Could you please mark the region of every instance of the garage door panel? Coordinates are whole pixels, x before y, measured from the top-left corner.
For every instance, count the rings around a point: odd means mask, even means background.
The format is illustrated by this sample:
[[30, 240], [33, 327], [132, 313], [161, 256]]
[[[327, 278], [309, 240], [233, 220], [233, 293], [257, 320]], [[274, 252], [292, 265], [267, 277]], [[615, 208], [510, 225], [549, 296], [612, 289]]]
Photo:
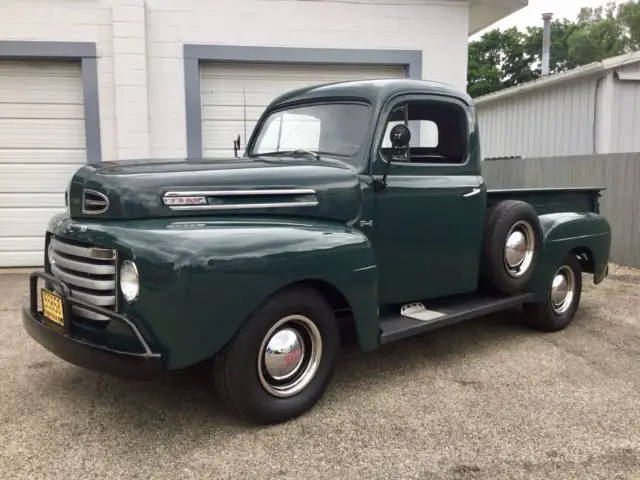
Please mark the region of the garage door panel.
[[49, 164], [42, 165], [34, 164], [5, 164], [0, 166], [0, 193], [56, 193], [65, 191], [72, 176], [79, 167], [78, 165], [70, 164], [55, 165]]
[[42, 267], [44, 263], [43, 255], [43, 251], [33, 251], [31, 252], [0, 252], [0, 266], [8, 268], [15, 267]]
[[2, 118], [0, 122], [0, 148], [6, 147], [11, 148], [32, 148], [36, 147], [51, 148], [57, 147], [83, 149], [85, 145], [84, 120], [69, 119], [64, 121], [49, 119], [14, 119]]
[[78, 104], [49, 104], [27, 103], [0, 103], [0, 119], [43, 119], [47, 120], [56, 119], [74, 119], [84, 122], [84, 109], [82, 105]]
[[26, 163], [39, 164], [43, 163], [47, 164], [51, 163], [56, 164], [75, 164], [78, 166], [86, 162], [86, 155], [84, 149], [68, 149], [42, 148], [38, 149], [28, 148], [5, 148], [0, 150], [0, 164], [9, 163]]
[[268, 104], [278, 96], [287, 91], [321, 83], [378, 78], [399, 78], [406, 77], [404, 67], [390, 66], [318, 65], [216, 63], [203, 64], [201, 68], [201, 89], [203, 144], [203, 155], [216, 157], [233, 155], [233, 141], [240, 133], [242, 140], [241, 145], [243, 149], [246, 141], [244, 133], [244, 107], [246, 105], [247, 135], [250, 135], [258, 119]]
[[[211, 106], [203, 105], [202, 116], [206, 119], [215, 119], [211, 121], [225, 121], [236, 120], [244, 118], [244, 110], [242, 105], [236, 105], [229, 105], [228, 106], [220, 105]], [[259, 117], [264, 110], [264, 106], [247, 106], [246, 111], [246, 116], [248, 120], [257, 121]]]
[[0, 61], [0, 104], [58, 104], [81, 105], [83, 101], [83, 90], [81, 86], [81, 66], [79, 62], [66, 62]]
[[315, 73], [324, 78], [333, 78], [338, 81], [347, 79], [380, 78], [385, 77], [394, 78], [398, 76], [404, 76], [404, 68], [396, 66], [352, 65], [345, 65], [329, 64], [323, 65], [298, 63], [300, 64], [266, 63], [262, 64], [256, 63], [217, 62], [213, 64], [206, 65], [201, 74], [202, 79], [227, 78], [239, 80], [256, 78], [256, 72], [260, 73], [260, 78], [297, 78], [307, 80]]
[[54, 215], [64, 211], [64, 208], [4, 208], [0, 210], [0, 223], [5, 227], [0, 230], [0, 237], [37, 237], [44, 236], [49, 219]]
[[60, 192], [56, 193], [0, 193], [0, 208], [17, 208], [34, 207], [36, 208], [45, 205], [50, 207], [61, 208], [65, 208], [64, 197], [64, 192]]
[[36, 237], [0, 237], [0, 254], [8, 252], [24, 252], [43, 251], [44, 247], [44, 234]]
[[[73, 105], [82, 104], [83, 98], [83, 91], [76, 89], [73, 85], [69, 85], [69, 78], [58, 78], [45, 77], [37, 78], [29, 78], [22, 80], [18, 77], [3, 75], [0, 79], [0, 105], [7, 103], [11, 104], [16, 103], [23, 104], [64, 104]], [[46, 81], [46, 89], [41, 88]], [[1, 67], [0, 69], [0, 75], [3, 74]]]
[[[241, 137], [241, 148], [244, 149], [246, 141], [245, 138], [244, 121], [227, 121], [223, 122], [213, 121], [212, 122], [206, 121], [203, 126], [203, 133], [209, 140], [207, 143], [207, 148], [227, 150], [233, 156], [233, 142], [239, 134]], [[246, 133], [249, 137], [256, 123], [247, 121]]]
[[[245, 97], [241, 91], [223, 93], [221, 92], [208, 92], [204, 91], [202, 95], [202, 106], [237, 106], [242, 107], [245, 101]], [[270, 92], [247, 92], [246, 97], [246, 104], [248, 108], [255, 108], [253, 109], [263, 108], [271, 102], [274, 98], [278, 96], [280, 92], [277, 89]]]

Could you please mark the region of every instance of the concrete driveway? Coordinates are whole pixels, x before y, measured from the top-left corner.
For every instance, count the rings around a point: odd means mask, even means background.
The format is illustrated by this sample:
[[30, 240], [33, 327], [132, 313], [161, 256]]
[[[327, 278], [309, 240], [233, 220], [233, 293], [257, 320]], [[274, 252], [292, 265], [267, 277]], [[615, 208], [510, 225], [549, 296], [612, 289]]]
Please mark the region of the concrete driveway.
[[640, 479], [640, 272], [613, 267], [609, 281], [593, 290], [590, 277], [585, 277], [586, 289], [581, 310], [572, 327], [558, 334], [541, 334], [521, 327], [513, 313], [484, 318], [388, 346], [368, 355], [348, 347], [328, 394], [314, 410], [300, 419], [276, 427], [260, 428], [238, 424], [219, 407], [208, 386], [207, 372], [199, 368], [156, 383], [134, 383], [103, 377], [64, 363], [44, 350], [23, 332], [17, 309], [20, 296], [27, 291], [26, 274], [0, 274], [0, 470], [2, 478], [145, 478], [190, 479], [200, 478], [383, 479], [407, 478], [486, 479], [516, 478], [521, 479]]

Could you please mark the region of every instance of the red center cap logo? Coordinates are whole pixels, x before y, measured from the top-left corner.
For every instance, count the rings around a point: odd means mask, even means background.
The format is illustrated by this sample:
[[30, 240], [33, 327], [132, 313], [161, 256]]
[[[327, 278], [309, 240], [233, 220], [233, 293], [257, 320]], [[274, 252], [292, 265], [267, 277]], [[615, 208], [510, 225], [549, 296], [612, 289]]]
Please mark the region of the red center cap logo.
[[297, 347], [296, 349], [286, 355], [284, 359], [286, 364], [288, 365], [300, 359], [302, 355], [301, 347]]

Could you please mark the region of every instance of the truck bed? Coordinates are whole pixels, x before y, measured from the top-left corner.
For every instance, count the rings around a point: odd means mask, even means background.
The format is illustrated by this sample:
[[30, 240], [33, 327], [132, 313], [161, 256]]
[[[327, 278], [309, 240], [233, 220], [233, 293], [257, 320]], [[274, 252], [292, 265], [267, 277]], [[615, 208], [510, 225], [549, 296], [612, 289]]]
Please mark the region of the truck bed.
[[565, 212], [569, 211], [583, 213], [590, 212], [595, 213], [599, 213], [599, 198], [605, 187], [569, 187], [567, 188], [533, 188], [529, 189], [525, 188], [509, 189], [489, 189], [487, 201], [489, 207], [500, 201], [510, 199], [521, 200], [530, 203], [536, 210], [539, 215], [551, 213]]

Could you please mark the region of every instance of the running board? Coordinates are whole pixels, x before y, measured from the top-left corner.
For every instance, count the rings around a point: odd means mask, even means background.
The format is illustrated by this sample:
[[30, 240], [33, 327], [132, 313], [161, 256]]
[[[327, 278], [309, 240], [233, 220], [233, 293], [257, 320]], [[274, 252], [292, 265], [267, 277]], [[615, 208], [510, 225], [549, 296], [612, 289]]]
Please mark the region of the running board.
[[516, 295], [502, 297], [474, 295], [463, 299], [455, 298], [432, 301], [425, 304], [417, 303], [405, 305], [400, 314], [390, 314], [380, 317], [380, 344], [386, 344], [460, 322], [515, 307], [528, 302], [534, 301], [534, 293], [524, 293]]

